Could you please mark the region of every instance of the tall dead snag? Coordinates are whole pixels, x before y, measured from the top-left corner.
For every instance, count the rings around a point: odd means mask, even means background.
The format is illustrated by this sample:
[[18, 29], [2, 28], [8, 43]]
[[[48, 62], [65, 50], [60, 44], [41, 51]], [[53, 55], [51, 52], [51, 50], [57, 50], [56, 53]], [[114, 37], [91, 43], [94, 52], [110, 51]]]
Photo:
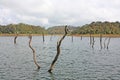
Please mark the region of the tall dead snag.
[[45, 41], [44, 34], [44, 32], [42, 32], [43, 39], [43, 43]]
[[81, 41], [82, 39], [82, 34], [81, 36]]
[[107, 50], [110, 42], [110, 40], [111, 38], [109, 37], [107, 45]]
[[90, 46], [92, 43], [91, 32], [90, 35]]
[[92, 48], [94, 48], [94, 42], [95, 44], [94, 35], [92, 38]]
[[73, 43], [73, 34], [71, 37]]
[[104, 50], [106, 48], [106, 44], [105, 43], [107, 39], [107, 36], [104, 40]]
[[60, 54], [60, 49], [61, 43], [67, 34], [67, 26], [65, 26], [65, 33], [61, 39], [57, 42], [57, 53], [51, 65], [49, 70], [47, 71], [51, 73], [51, 71], [52, 71], [56, 61], [57, 61], [58, 57]]
[[31, 45], [32, 37], [33, 36], [29, 35], [29, 40], [30, 38], [29, 43], [29, 47], [32, 49], [33, 53], [33, 58], [34, 62], [38, 69], [40, 69], [40, 67], [37, 62], [36, 59], [36, 55], [35, 51], [32, 47]]
[[16, 34], [16, 36], [14, 38], [14, 44], [16, 44], [16, 40], [18, 36], [18, 34]]
[[102, 34], [100, 34], [100, 46], [102, 50]]

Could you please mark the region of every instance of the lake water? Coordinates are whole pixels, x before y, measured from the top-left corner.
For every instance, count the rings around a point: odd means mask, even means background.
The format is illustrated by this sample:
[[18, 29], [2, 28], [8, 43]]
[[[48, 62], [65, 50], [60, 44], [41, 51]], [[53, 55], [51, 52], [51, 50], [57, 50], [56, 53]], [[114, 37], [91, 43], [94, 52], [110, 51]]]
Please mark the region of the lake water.
[[73, 43], [70, 36], [67, 36], [63, 41], [61, 47], [61, 53], [56, 63], [52, 74], [51, 74], [47, 72], [53, 59], [56, 54], [56, 44], [60, 37], [56, 36], [52, 36], [52, 38], [50, 41], [51, 36], [45, 36], [45, 41], [43, 44], [42, 37], [40, 36], [34, 36], [32, 40], [32, 47], [36, 50], [37, 60], [41, 67], [40, 71], [39, 69], [38, 71], [35, 65], [34, 66], [33, 58], [33, 54], [31, 50], [28, 45], [28, 41], [29, 41], [28, 37], [18, 37], [17, 40], [17, 44], [15, 44], [13, 43], [14, 37], [0, 37], [0, 80], [120, 80], [120, 38], [111, 38], [110, 44], [109, 45], [109, 49], [102, 49], [101, 51], [100, 47], [99, 38], [95, 38], [95, 43], [94, 48], [95, 49], [91, 48], [89, 41], [89, 37], [83, 37], [82, 41], [80, 37], [74, 37]]

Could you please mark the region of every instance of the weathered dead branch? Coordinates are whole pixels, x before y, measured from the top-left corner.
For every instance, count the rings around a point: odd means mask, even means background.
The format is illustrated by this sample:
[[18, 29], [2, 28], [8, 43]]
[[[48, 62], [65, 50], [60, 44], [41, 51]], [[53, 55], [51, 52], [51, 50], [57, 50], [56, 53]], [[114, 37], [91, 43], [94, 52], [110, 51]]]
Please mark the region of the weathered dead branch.
[[52, 71], [56, 61], [57, 61], [58, 58], [60, 54], [60, 49], [61, 43], [67, 34], [67, 30], [68, 32], [67, 27], [66, 25], [65, 28], [65, 33], [61, 39], [57, 42], [57, 53], [51, 65], [49, 70], [47, 71], [50, 72]]
[[37, 62], [36, 59], [36, 53], [34, 49], [33, 49], [31, 45], [32, 37], [33, 36], [29, 35], [29, 40], [30, 38], [29, 43], [29, 47], [32, 49], [33, 53], [33, 58], [34, 62], [38, 69], [40, 69], [40, 67]]

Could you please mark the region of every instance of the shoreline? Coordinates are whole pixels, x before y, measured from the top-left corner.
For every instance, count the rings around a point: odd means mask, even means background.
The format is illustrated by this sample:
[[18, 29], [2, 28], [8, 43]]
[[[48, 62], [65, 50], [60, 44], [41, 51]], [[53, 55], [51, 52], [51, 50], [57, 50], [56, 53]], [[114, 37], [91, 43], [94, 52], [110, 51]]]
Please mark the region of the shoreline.
[[[18, 35], [19, 36], [30, 36], [28, 35], [37, 36], [42, 36], [42, 34], [0, 34], [0, 38], [2, 36], [14, 36]], [[102, 34], [102, 37], [120, 37], [120, 34]], [[81, 36], [84, 37], [90, 37], [90, 34], [78, 34], [72, 35], [68, 34], [68, 36], [72, 36], [81, 37]], [[100, 34], [91, 34], [91, 37], [100, 37]], [[51, 34], [44, 34], [44, 36], [50, 36], [52, 35]], [[60, 36], [63, 34], [52, 34], [53, 35]]]

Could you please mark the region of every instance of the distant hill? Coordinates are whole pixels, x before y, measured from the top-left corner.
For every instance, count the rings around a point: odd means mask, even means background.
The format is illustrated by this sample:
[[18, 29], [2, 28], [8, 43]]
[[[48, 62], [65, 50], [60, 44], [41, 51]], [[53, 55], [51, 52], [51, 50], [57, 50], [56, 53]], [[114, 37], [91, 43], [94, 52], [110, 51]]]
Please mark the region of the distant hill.
[[6, 33], [13, 34], [17, 33], [22, 34], [30, 34], [28, 33], [37, 34], [41, 34], [42, 32], [46, 33], [46, 31], [43, 27], [31, 25], [26, 24], [22, 23], [18, 23], [20, 24], [15, 24], [3, 25], [5, 26], [1, 25], [0, 26], [0, 32], [1, 34], [4, 33], [2, 34]]
[[74, 34], [90, 34], [88, 33], [95, 34], [101, 34], [99, 33], [106, 34], [120, 34], [120, 22], [109, 22], [105, 21], [107, 22], [92, 22], [92, 23], [81, 26], [77, 29], [72, 32]]
[[[64, 32], [65, 26], [53, 26], [55, 27], [51, 27], [47, 29], [48, 34], [64, 34], [65, 30]], [[68, 26], [68, 27], [71, 32], [77, 29], [77, 27], [72, 26]]]

